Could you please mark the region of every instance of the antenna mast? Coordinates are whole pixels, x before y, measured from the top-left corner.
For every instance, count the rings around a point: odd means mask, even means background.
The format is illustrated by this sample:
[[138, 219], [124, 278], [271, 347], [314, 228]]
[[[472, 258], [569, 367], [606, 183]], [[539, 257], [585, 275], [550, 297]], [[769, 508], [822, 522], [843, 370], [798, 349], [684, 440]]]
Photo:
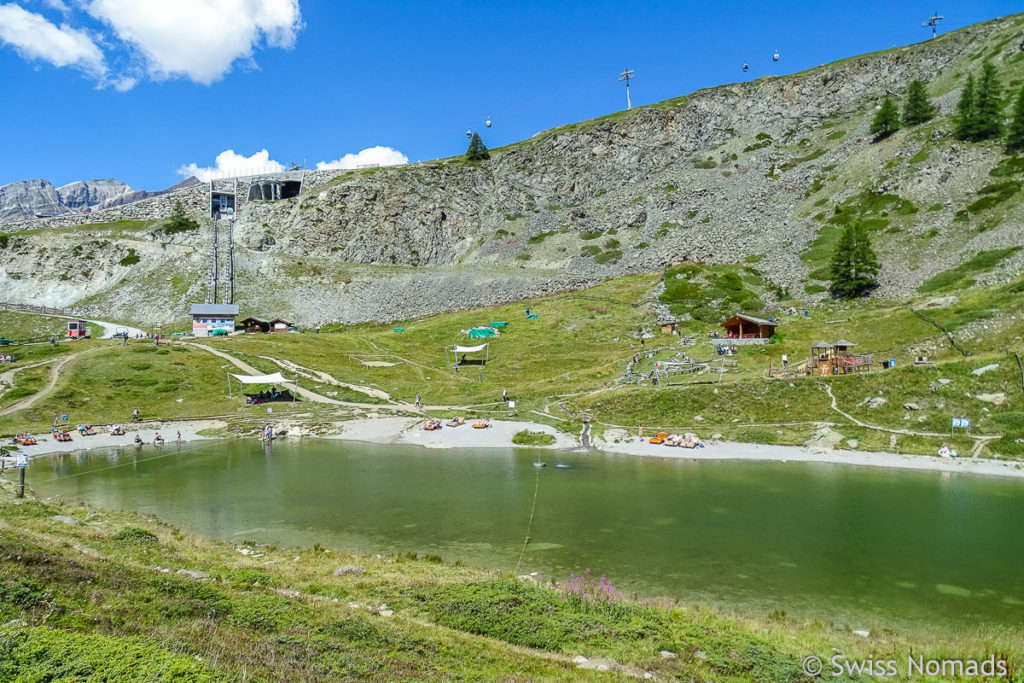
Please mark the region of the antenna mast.
[[635, 77], [635, 72], [626, 68], [619, 77], [618, 81], [625, 81], [626, 85], [627, 105], [627, 109], [631, 109], [631, 105], [629, 87], [629, 81]]

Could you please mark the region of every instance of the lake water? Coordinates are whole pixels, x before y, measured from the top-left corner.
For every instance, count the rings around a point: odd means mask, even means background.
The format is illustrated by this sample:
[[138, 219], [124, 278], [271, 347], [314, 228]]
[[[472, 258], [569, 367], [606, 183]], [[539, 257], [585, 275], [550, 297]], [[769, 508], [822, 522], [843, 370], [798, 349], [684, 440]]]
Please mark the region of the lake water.
[[39, 495], [152, 514], [173, 525], [212, 538], [302, 547], [314, 545], [381, 553], [417, 552], [511, 572], [517, 565], [536, 493], [535, 517], [520, 571], [558, 578], [587, 569], [608, 576], [619, 589], [647, 596], [670, 596], [762, 614], [778, 610], [857, 627], [885, 624], [925, 624], [1021, 626], [1024, 616], [1024, 480], [821, 464], [695, 461], [572, 453], [542, 452], [547, 468], [535, 468], [536, 451], [521, 449], [440, 450], [308, 439], [298, 442], [227, 441], [179, 447], [58, 456], [33, 462], [28, 477]]

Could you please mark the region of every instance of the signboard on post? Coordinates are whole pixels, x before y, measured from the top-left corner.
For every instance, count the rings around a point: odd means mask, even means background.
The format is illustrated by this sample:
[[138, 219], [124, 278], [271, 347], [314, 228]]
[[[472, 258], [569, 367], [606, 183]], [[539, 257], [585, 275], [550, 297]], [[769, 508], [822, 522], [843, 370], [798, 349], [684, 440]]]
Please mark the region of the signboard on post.
[[19, 453], [15, 455], [15, 463], [16, 467], [23, 468], [28, 467], [28, 458], [27, 454], [23, 453]]
[[953, 417], [951, 425], [951, 436], [953, 436], [955, 429], [958, 428], [965, 429], [969, 431], [971, 427], [971, 421], [969, 418], [961, 417]]

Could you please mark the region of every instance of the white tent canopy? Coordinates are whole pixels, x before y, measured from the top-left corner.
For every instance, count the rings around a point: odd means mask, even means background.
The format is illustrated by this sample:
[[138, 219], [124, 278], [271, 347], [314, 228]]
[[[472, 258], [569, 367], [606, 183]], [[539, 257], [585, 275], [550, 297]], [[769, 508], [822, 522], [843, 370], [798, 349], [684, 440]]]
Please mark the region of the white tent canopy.
[[[229, 393], [229, 397], [233, 397], [233, 393], [231, 383], [232, 376], [244, 385], [253, 384], [272, 384], [270, 385], [290, 383], [298, 387], [298, 380], [293, 380], [283, 377], [280, 372], [276, 372], [268, 375], [247, 375], [230, 373], [226, 373], [228, 382]], [[294, 393], [291, 398], [294, 402]]]
[[279, 371], [269, 375], [246, 375], [230, 373], [232, 377], [237, 379], [244, 384], [266, 384], [291, 383], [295, 380], [290, 380], [283, 377]]
[[489, 345], [486, 343], [480, 345], [474, 346], [468, 346], [454, 345], [454, 352], [459, 353], [469, 353], [478, 352], [483, 350]]
[[445, 347], [446, 360], [450, 364], [454, 362], [455, 366], [459, 364], [459, 354], [466, 355], [464, 354], [483, 352], [485, 356], [479, 360], [479, 364], [486, 363], [489, 359], [489, 342], [473, 346], [466, 346], [454, 344], [450, 347]]

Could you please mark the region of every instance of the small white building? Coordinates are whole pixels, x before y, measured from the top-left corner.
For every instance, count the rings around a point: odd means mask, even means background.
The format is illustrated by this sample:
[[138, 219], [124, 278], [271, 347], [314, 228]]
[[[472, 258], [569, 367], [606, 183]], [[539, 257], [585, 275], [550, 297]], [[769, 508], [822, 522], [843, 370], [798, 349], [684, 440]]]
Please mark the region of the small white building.
[[235, 332], [235, 323], [239, 310], [238, 304], [192, 304], [191, 309], [193, 335], [197, 337], [208, 337], [216, 330], [222, 330], [226, 333]]

